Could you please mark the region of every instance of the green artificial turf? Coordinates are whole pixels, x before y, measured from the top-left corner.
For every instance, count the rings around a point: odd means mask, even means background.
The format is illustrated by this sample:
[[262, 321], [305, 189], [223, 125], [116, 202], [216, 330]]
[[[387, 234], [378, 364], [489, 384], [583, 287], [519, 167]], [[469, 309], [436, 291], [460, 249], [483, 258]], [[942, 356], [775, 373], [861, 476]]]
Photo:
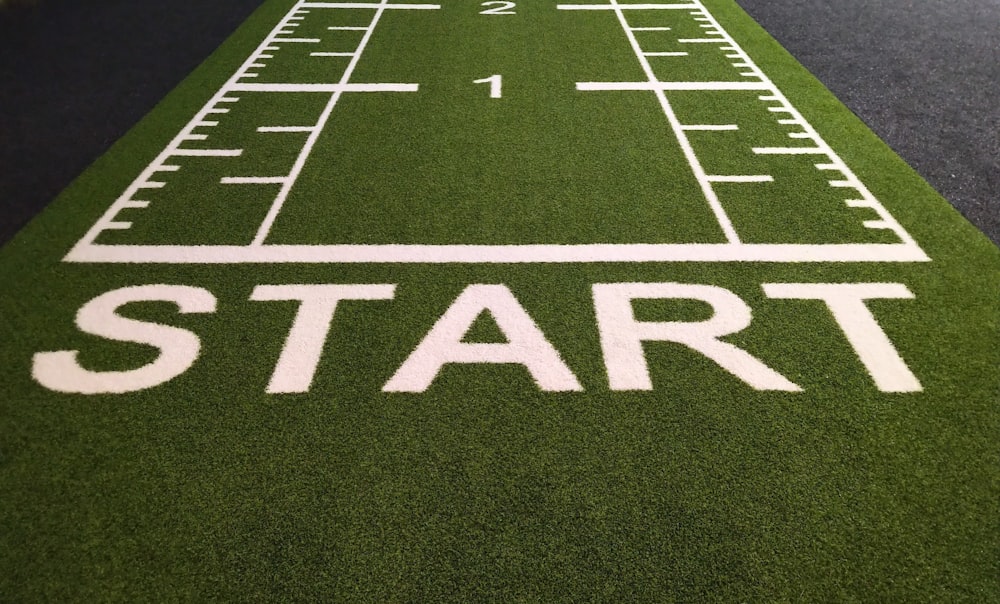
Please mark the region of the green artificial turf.
[[[730, 0], [706, 0], [705, 5], [931, 259], [925, 262], [254, 263], [206, 264], [68, 262], [65, 257], [116, 199], [239, 67], [295, 3], [269, 0], [209, 59], [1, 251], [0, 343], [0, 601], [294, 600], [359, 602], [986, 601], [1000, 600], [1000, 472], [996, 436], [1000, 431], [1000, 253]], [[386, 11], [350, 82], [419, 82], [419, 92], [344, 93], [266, 239], [267, 245], [721, 244], [725, 239], [653, 92], [577, 92], [575, 82], [646, 80], [613, 11], [559, 11], [553, 1], [516, 3], [516, 15], [481, 16], [479, 3], [444, 1], [438, 11]], [[317, 120], [329, 93], [245, 94], [192, 149], [243, 148], [240, 158], [178, 157], [180, 171], [157, 175], [167, 186], [142, 191], [148, 207], [122, 210], [132, 228], [101, 231], [100, 245], [248, 245], [280, 185], [219, 184], [222, 177], [275, 176], [290, 170], [307, 132], [256, 133], [259, 126], [303, 126]], [[689, 137], [708, 174], [774, 173], [774, 183], [716, 184], [720, 201], [745, 243], [899, 243], [892, 230], [864, 228], [873, 210], [847, 207], [804, 156], [761, 157], [748, 148], [791, 144], [753, 91], [667, 94], [683, 123], [738, 123], [731, 139], [692, 130]], [[593, 283], [707, 284], [733, 292], [753, 310], [750, 326], [725, 338], [799, 386], [802, 392], [757, 391], [704, 355], [674, 342], [644, 344], [653, 391], [611, 390], [593, 302]], [[580, 383], [580, 392], [545, 392], [519, 364], [447, 364], [423, 393], [383, 393], [383, 388], [458, 297], [471, 284], [505, 284]], [[129, 303], [121, 315], [189, 330], [200, 338], [200, 354], [190, 369], [161, 385], [129, 394], [60, 394], [32, 379], [34, 353], [77, 349], [79, 364], [92, 371], [123, 371], [152, 363], [157, 349], [86, 334], [73, 323], [82, 305], [111, 290], [150, 283], [203, 287], [218, 301], [214, 312], [181, 314], [171, 302]], [[761, 286], [770, 283], [892, 283], [905, 285], [914, 298], [869, 300], [866, 305], [922, 387], [921, 392], [881, 393], [823, 301], [770, 299]], [[250, 300], [257, 285], [396, 284], [394, 299], [339, 303], [308, 393], [268, 394], [268, 386], [300, 303]], [[348, 63], [287, 44], [256, 78], [263, 82], [337, 82]], [[674, 53], [678, 37], [705, 35], [672, 11], [627, 11], [633, 28], [672, 24], [672, 31], [639, 30], [643, 46]], [[731, 65], [695, 52], [691, 57], [650, 57], [661, 80], [710, 81], [731, 77]], [[638, 322], [705, 321], [713, 309], [698, 300], [636, 300], [632, 308]], [[308, 37], [368, 23], [372, 10], [339, 10], [336, 19], [315, 8], [294, 35]], [[461, 339], [463, 343], [506, 343], [498, 318], [482, 312]], [[324, 51], [349, 51], [360, 32], [339, 30]], [[488, 85], [472, 81], [503, 74], [503, 98], [490, 99]]]

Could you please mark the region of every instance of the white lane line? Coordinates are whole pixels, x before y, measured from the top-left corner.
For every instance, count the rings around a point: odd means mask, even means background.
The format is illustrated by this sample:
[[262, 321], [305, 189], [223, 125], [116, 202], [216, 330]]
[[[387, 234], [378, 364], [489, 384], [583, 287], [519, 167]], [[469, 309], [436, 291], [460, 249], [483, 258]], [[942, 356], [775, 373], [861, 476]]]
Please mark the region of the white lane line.
[[238, 157], [242, 155], [243, 149], [174, 149], [169, 156], [196, 157]]
[[184, 136], [181, 140], [192, 141], [203, 141], [208, 139], [208, 135], [202, 134], [190, 134]]
[[193, 127], [213, 127], [218, 126], [219, 122], [215, 121], [206, 121], [202, 121], [194, 122]]
[[701, 38], [679, 39], [678, 42], [686, 44], [707, 43], [723, 43], [728, 41], [722, 37], [716, 38]]
[[162, 188], [166, 186], [166, 182], [146, 181], [147, 182], [140, 183], [138, 187], [140, 189], [158, 189]]
[[689, 53], [685, 52], [644, 52], [643, 55], [649, 57], [678, 57], [689, 56]]
[[798, 139], [814, 139], [813, 135], [807, 132], [792, 132], [787, 134], [789, 138]]
[[768, 84], [761, 82], [678, 82], [650, 81], [648, 82], [578, 82], [575, 87], [580, 91], [664, 91], [668, 90], [683, 91], [716, 90], [763, 90], [769, 88]]
[[441, 9], [440, 5], [426, 4], [407, 4], [363, 3], [338, 3], [318, 2], [302, 3], [301, 7], [308, 8], [357, 9], [375, 9], [384, 10], [388, 9], [407, 10], [418, 10], [423, 9], [432, 10]]
[[174, 172], [179, 171], [182, 167], [175, 165], [161, 165], [156, 167], [154, 171], [159, 172]]
[[[732, 244], [740, 243], [739, 237], [731, 221], [716, 194], [674, 110], [666, 96], [664, 85], [677, 83], [660, 83], [648, 60], [644, 55], [635, 33], [630, 30], [623, 8], [616, 0], [610, 0], [617, 18], [628, 39], [633, 50], [648, 79], [648, 84], [652, 85], [660, 105], [702, 191], [704, 196], [720, 227], [727, 241]], [[693, 83], [680, 83], [689, 85]]]
[[149, 201], [141, 200], [127, 200], [122, 205], [123, 208], [130, 208], [143, 209], [148, 207], [150, 203]]
[[[347, 88], [349, 80], [359, 61], [372, 35], [389, 4], [387, 0], [383, 0], [380, 4], [374, 5], [376, 9], [374, 16], [358, 45], [338, 84], [340, 89], [333, 92], [316, 123], [315, 128], [309, 135], [292, 168], [286, 180], [282, 185], [251, 243], [252, 247], [263, 245], [292, 188], [300, 175], [313, 148], [339, 100]], [[417, 86], [413, 85], [412, 90], [416, 90]], [[304, 4], [301, 6], [311, 6], [311, 4]], [[431, 5], [420, 5], [424, 7]]]
[[805, 147], [756, 147], [751, 150], [756, 154], [761, 155], [790, 155], [813, 154], [826, 154], [826, 150], [821, 148]]
[[264, 126], [256, 128], [256, 131], [260, 133], [278, 133], [301, 132], [310, 132], [314, 130], [315, 126]]
[[631, 27], [630, 29], [633, 31], [669, 31], [672, 29], [669, 27]]
[[686, 131], [734, 131], [739, 129], [738, 125], [734, 124], [717, 124], [713, 125], [707, 124], [696, 124], [694, 125], [683, 125], [682, 129]]
[[220, 179], [220, 184], [284, 184], [288, 179], [288, 177], [224, 177]]
[[218, 102], [233, 103], [239, 102], [240, 99], [237, 97], [223, 97], [219, 99], [218, 98]]
[[892, 225], [884, 220], [868, 220], [863, 222], [863, 226], [868, 229], [885, 230], [890, 230], [894, 227]]
[[322, 40], [318, 38], [274, 38], [273, 41], [281, 43], [320, 43]]
[[419, 84], [401, 83], [349, 84], [345, 83], [335, 84], [266, 84], [238, 83], [230, 86], [230, 90], [244, 92], [327, 92], [331, 93], [356, 92], [418, 92]]
[[841, 171], [841, 167], [836, 164], [815, 164], [815, 169], [822, 171]]
[[620, 5], [612, 3], [608, 5], [594, 5], [590, 4], [578, 5], [557, 5], [557, 10], [611, 10], [615, 11], [620, 10], [673, 10], [696, 9], [701, 8], [697, 5], [688, 3], [684, 4], [632, 4]]
[[350, 57], [354, 56], [354, 53], [346, 52], [312, 52], [309, 56], [316, 57]]
[[773, 176], [769, 175], [709, 175], [705, 178], [710, 182], [737, 183], [752, 183], [773, 182]]

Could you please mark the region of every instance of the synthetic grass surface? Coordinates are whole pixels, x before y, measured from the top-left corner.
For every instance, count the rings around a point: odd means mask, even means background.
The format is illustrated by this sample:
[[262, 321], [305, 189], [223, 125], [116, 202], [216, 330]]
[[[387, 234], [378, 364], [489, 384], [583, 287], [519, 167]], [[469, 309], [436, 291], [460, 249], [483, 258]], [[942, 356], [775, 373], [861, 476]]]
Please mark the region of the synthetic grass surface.
[[[716, 0], [705, 5], [931, 258], [930, 262], [724, 262], [472, 264], [129, 264], [64, 262], [65, 255], [286, 14], [293, 3], [270, 1], [150, 115], [1, 252], [3, 397], [0, 408], [0, 597], [14, 601], [62, 600], [615, 601], [988, 601], [997, 599], [1000, 394], [1000, 253], [729, 1]], [[613, 13], [559, 13], [554, 2], [518, 3], [516, 16], [483, 16], [477, 3], [444, 2], [441, 10], [389, 13], [372, 38], [351, 82], [421, 82], [420, 93], [344, 94], [267, 239], [269, 243], [318, 244], [455, 243], [715, 243], [723, 239], [651, 92], [575, 92], [575, 81], [642, 81], [643, 74]], [[248, 95], [223, 116], [202, 149], [245, 144], [247, 152], [228, 165], [189, 158], [162, 188], [148, 190], [149, 207], [126, 210], [133, 228], [101, 233], [101, 243], [247, 244], [271, 203], [276, 185], [218, 185], [223, 176], [270, 176], [294, 163], [296, 150], [268, 139], [252, 154], [255, 127], [307, 124], [325, 99], [298, 94], [284, 104]], [[726, 338], [802, 388], [802, 393], [758, 391], [688, 346], [663, 341], [644, 344], [653, 391], [611, 391], [592, 296], [593, 283], [697, 283], [728, 289], [753, 309], [751, 326]], [[153, 363], [157, 349], [88, 335], [73, 325], [79, 307], [110, 290], [149, 283], [203, 287], [218, 300], [215, 313], [181, 314], [166, 301], [129, 304], [121, 315], [190, 330], [200, 338], [201, 352], [191, 368], [160, 386], [124, 395], [59, 395], [31, 379], [34, 353], [78, 349], [80, 364], [92, 371], [121, 371]], [[383, 387], [469, 284], [505, 284], [578, 379], [583, 392], [544, 392], [521, 364], [448, 364], [424, 393], [384, 393]], [[867, 209], [844, 209], [795, 157], [774, 160], [775, 182], [720, 186], [720, 198], [747, 242], [893, 242], [892, 234], [859, 227]], [[871, 300], [866, 305], [921, 385], [922, 392], [881, 393], [822, 301], [768, 298], [765, 283], [900, 283], [914, 298]], [[266, 391], [300, 304], [249, 300], [259, 284], [396, 284], [393, 300], [340, 302], [308, 393], [270, 395]], [[737, 122], [748, 147], [780, 144], [750, 102], [698, 103], [699, 93], [671, 93], [678, 115]], [[703, 321], [712, 307], [696, 300], [635, 300], [637, 321]], [[692, 131], [706, 167], [729, 175], [762, 159]], [[463, 337], [464, 342], [505, 342], [498, 320], [484, 312]], [[312, 65], [277, 54], [265, 73], [309, 82]], [[718, 79], [725, 68], [698, 63], [683, 78]], [[504, 97], [492, 100], [479, 78], [503, 74]], [[635, 28], [663, 24], [636, 10]]]

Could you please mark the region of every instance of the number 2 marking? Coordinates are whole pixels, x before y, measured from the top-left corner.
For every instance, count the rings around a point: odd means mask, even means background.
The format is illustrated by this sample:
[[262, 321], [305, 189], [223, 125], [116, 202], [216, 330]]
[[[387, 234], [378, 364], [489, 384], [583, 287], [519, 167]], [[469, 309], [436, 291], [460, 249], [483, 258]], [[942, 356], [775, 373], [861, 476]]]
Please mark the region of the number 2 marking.
[[515, 2], [496, 0], [493, 0], [484, 2], [480, 5], [484, 7], [494, 6], [494, 8], [490, 8], [480, 11], [480, 14], [489, 15], [513, 15], [517, 13], [513, 10], [516, 6]]
[[502, 75], [494, 75], [487, 78], [473, 81], [474, 84], [486, 83], [490, 83], [490, 98], [501, 98], [502, 94]]

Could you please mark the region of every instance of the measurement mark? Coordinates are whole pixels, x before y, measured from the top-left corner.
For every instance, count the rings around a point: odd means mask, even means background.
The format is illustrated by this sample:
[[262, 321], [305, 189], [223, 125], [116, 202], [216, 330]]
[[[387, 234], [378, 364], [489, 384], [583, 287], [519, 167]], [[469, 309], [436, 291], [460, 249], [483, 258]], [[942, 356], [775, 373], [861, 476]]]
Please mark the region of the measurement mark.
[[312, 52], [309, 56], [316, 57], [350, 57], [354, 56], [354, 53], [346, 52]]
[[695, 125], [682, 125], [681, 128], [686, 131], [734, 131], [739, 129], [738, 125], [734, 124], [719, 124], [715, 125], [705, 124], [697, 124]]
[[320, 8], [343, 9], [375, 9], [384, 10], [388, 9], [409, 10], [415, 10], [426, 9], [431, 10], [440, 9], [440, 5], [424, 4], [407, 4], [363, 3], [341, 3], [312, 2], [299, 5], [305, 8]]
[[327, 92], [333, 93], [354, 92], [418, 92], [419, 84], [399, 83], [352, 84], [269, 84], [237, 83], [231, 86], [230, 90], [245, 92]]
[[224, 177], [220, 179], [220, 184], [284, 184], [288, 179], [287, 175], [286, 177]]
[[575, 87], [580, 91], [665, 91], [669, 90], [678, 91], [743, 90], [763, 90], [769, 88], [768, 84], [761, 82], [679, 82], [649, 81], [647, 82], [578, 82]]
[[708, 175], [706, 177], [709, 182], [738, 183], [754, 183], [773, 182], [773, 176], [769, 175]]
[[242, 155], [243, 149], [175, 149], [168, 155], [173, 156], [196, 157], [238, 157]]
[[699, 5], [687, 3], [689, 4], [643, 4], [599, 5], [588, 4], [580, 5], [557, 5], [557, 10], [610, 10], [614, 11], [623, 10], [674, 10], [699, 9]]
[[826, 149], [807, 147], [756, 147], [751, 150], [756, 154], [761, 155], [789, 155], [812, 154], [827, 154]]
[[263, 126], [256, 129], [257, 132], [264, 133], [278, 133], [301, 132], [310, 132], [316, 129], [312, 126]]
[[686, 52], [643, 52], [644, 56], [651, 57], [680, 57], [687, 56], [690, 54]]

